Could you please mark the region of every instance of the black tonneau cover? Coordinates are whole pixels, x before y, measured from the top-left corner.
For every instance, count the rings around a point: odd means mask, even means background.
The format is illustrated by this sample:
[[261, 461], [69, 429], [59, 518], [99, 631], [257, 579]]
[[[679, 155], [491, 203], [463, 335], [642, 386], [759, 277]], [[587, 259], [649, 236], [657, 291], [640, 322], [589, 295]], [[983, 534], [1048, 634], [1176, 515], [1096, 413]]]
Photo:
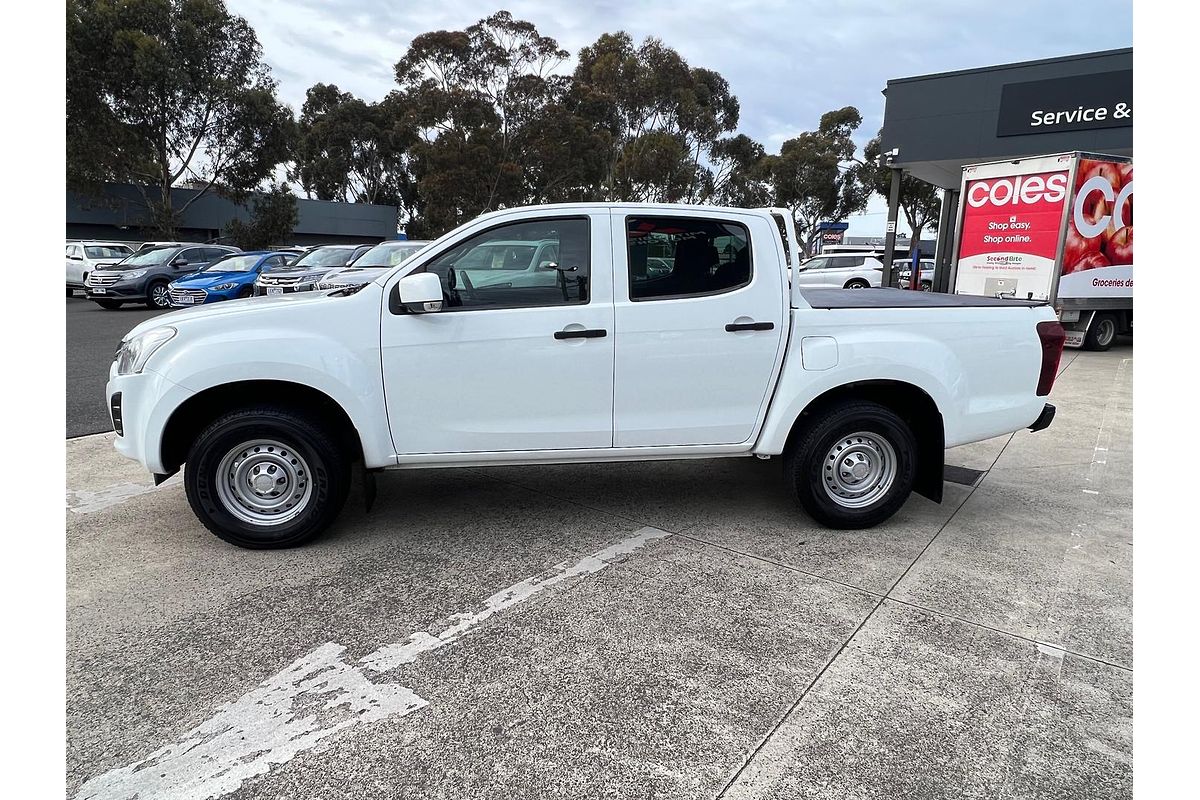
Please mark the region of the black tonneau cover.
[[1001, 298], [928, 292], [890, 288], [845, 289], [829, 288], [805, 288], [801, 287], [799, 291], [804, 300], [814, 309], [885, 308], [970, 307], [1034, 307], [1047, 305], [1045, 301]]

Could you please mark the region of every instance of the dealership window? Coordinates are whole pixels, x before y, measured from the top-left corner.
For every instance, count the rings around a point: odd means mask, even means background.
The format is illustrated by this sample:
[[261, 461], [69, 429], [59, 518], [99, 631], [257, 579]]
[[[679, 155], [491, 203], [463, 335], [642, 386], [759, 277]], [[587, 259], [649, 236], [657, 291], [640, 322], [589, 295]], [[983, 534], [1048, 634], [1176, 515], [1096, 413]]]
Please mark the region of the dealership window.
[[590, 295], [590, 222], [584, 217], [533, 220], [499, 226], [475, 235], [439, 255], [422, 269], [440, 277], [445, 301], [445, 310], [473, 310], [586, 304]]
[[720, 294], [747, 285], [752, 275], [749, 231], [744, 225], [722, 220], [680, 217], [628, 217], [626, 222], [630, 300], [637, 301]]

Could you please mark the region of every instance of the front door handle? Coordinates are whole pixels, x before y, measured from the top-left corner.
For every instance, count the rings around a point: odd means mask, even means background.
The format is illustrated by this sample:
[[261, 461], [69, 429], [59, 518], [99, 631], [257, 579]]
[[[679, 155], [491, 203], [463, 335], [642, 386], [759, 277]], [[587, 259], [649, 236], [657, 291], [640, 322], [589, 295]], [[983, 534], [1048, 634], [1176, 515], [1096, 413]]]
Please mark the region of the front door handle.
[[601, 338], [606, 337], [607, 333], [606, 329], [583, 329], [579, 330], [562, 330], [554, 333], [554, 338], [560, 340], [580, 338]]
[[726, 332], [733, 332], [750, 330], [757, 331], [774, 330], [774, 322], [749, 322], [747, 323], [729, 323], [725, 325]]

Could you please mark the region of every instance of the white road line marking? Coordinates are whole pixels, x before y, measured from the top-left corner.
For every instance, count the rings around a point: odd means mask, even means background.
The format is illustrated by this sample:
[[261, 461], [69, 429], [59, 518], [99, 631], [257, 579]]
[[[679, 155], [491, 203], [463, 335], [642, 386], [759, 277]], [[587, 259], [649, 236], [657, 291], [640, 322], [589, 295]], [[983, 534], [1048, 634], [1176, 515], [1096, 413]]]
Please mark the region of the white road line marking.
[[[429, 704], [409, 688], [398, 684], [374, 684], [359, 666], [342, 661], [343, 646], [329, 642], [300, 658], [239, 699], [219, 707], [210, 719], [141, 760], [85, 781], [74, 800], [209, 800], [234, 792], [245, 780], [267, 773], [273, 765], [282, 764], [334, 734], [359, 724], [412, 714]], [[413, 661], [420, 653], [453, 644], [494, 614], [522, 603], [547, 588], [596, 573], [652, 541], [669, 537], [671, 533], [646, 526], [628, 538], [571, 564], [565, 561], [540, 574], [513, 585], [489, 597], [480, 611], [452, 616], [456, 621], [436, 637], [424, 632], [413, 633], [404, 644], [385, 645], [362, 659], [363, 666], [378, 673]]]
[[408, 714], [428, 704], [408, 688], [393, 684], [374, 684], [357, 668], [341, 661], [342, 646], [329, 643], [302, 657], [238, 700], [220, 707], [209, 720], [140, 761], [89, 780], [81, 788], [75, 800], [103, 800], [133, 798], [140, 800], [206, 800], [234, 792], [246, 779], [267, 773], [273, 764], [283, 763], [334, 733], [357, 724]]
[[[1113, 379], [1113, 386], [1102, 417], [1086, 481], [1090, 485], [1100, 487], [1107, 464], [1107, 457], [1101, 458], [1101, 453], [1108, 453], [1112, 437], [1111, 424], [1117, 400], [1125, 393], [1119, 391], [1128, 376], [1127, 369], [1133, 359], [1125, 358], [1120, 361]], [[1095, 495], [1101, 494], [1097, 489], [1082, 489], [1083, 493]]]
[[561, 562], [540, 575], [525, 580], [493, 595], [484, 602], [482, 609], [473, 613], [455, 615], [456, 622], [435, 636], [425, 632], [413, 633], [405, 643], [387, 645], [364, 657], [361, 663], [376, 672], [383, 672], [413, 661], [422, 653], [454, 642], [496, 613], [525, 601], [536, 593], [578, 576], [594, 574], [605, 568], [616, 559], [638, 549], [650, 541], [666, 537], [670, 533], [646, 526], [632, 537], [585, 558], [573, 565]]
[[163, 486], [177, 484], [182, 480], [177, 477], [172, 481], [168, 481], [159, 486], [126, 482], [110, 486], [96, 491], [67, 489], [66, 494], [66, 509], [77, 514], [94, 513], [123, 503], [132, 498], [155, 491]]

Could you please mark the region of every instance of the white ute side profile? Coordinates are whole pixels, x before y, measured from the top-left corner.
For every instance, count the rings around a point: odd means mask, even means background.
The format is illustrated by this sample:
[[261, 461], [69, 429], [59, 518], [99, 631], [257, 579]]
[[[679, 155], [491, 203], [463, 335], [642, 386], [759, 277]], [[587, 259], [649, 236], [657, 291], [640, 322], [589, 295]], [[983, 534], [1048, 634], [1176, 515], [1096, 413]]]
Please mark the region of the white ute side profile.
[[[1055, 377], [1065, 335], [1051, 307], [1040, 302], [874, 289], [808, 288], [788, 283], [790, 255], [801, 251], [786, 211], [652, 204], [566, 204], [511, 209], [486, 214], [447, 234], [369, 284], [329, 291], [229, 302], [166, 314], [136, 326], [121, 342], [106, 389], [119, 452], [142, 463], [160, 482], [183, 468], [187, 500], [203, 524], [225, 541], [248, 548], [291, 547], [310, 541], [332, 523], [346, 500], [353, 466], [361, 463], [372, 498], [374, 471], [388, 469], [737, 457], [782, 458], [787, 486], [811, 518], [834, 528], [866, 528], [888, 519], [914, 491], [941, 502], [944, 448], [1050, 424], [1055, 409], [1045, 401]], [[518, 280], [472, 280], [485, 253], [519, 242], [555, 257], [530, 259], [536, 269]]]

